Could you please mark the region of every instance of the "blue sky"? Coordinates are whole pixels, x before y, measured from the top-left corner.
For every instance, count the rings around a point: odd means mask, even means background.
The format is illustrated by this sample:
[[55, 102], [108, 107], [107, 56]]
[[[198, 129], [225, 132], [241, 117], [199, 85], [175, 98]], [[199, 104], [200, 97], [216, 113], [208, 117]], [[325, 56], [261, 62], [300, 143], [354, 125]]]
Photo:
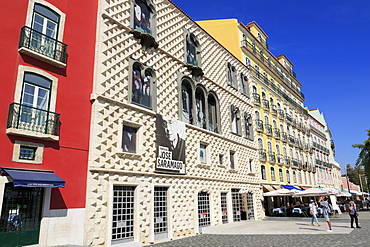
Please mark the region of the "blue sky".
[[369, 98], [370, 90], [370, 21], [370, 1], [366, 0], [345, 1], [341, 0], [287, 0], [281, 1], [271, 0], [259, 1], [237, 0], [232, 1], [218, 0], [173, 0], [173, 2], [195, 21], [200, 20], [235, 18], [245, 24], [255, 20], [269, 37], [268, 42], [270, 51], [276, 56], [284, 53], [294, 65], [294, 70], [302, 85], [301, 89], [306, 98], [305, 105], [312, 109], [318, 108], [323, 113], [331, 131], [336, 148], [336, 161], [344, 168], [346, 164], [354, 165], [360, 150], [352, 148], [351, 144], [362, 143], [367, 137], [366, 129], [370, 129], [370, 102]]

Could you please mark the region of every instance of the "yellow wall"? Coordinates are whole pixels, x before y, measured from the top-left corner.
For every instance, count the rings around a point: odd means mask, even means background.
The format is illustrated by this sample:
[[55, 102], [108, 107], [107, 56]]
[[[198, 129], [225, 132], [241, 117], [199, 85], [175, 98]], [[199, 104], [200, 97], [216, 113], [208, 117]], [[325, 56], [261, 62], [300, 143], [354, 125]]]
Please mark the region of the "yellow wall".
[[206, 31], [211, 35], [216, 38], [218, 42], [226, 48], [235, 56], [241, 61], [243, 60], [242, 53], [240, 48], [240, 44], [241, 40], [238, 27], [239, 25], [237, 19], [224, 19], [220, 20], [216, 20], [198, 21], [196, 23], [198, 24]]

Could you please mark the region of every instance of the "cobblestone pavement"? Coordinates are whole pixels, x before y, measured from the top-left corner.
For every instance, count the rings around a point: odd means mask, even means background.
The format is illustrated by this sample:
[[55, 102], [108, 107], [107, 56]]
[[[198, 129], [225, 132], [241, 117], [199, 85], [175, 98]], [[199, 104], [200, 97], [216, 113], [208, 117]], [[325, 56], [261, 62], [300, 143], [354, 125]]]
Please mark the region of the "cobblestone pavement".
[[[347, 214], [343, 214], [336, 218], [331, 219], [334, 231], [330, 233], [323, 231], [318, 234], [313, 234], [307, 230], [307, 234], [303, 233], [295, 234], [261, 234], [257, 233], [249, 234], [201, 234], [196, 236], [150, 245], [154, 247], [237, 247], [251, 246], [262, 247], [281, 247], [286, 246], [293, 247], [297, 246], [301, 247], [310, 246], [310, 247], [321, 246], [325, 247], [342, 246], [348, 247], [351, 246], [357, 246], [366, 247], [370, 246], [370, 211], [366, 210], [367, 211], [360, 211], [359, 222], [362, 228], [358, 229], [351, 229], [349, 216]], [[280, 221], [283, 229], [284, 226], [284, 221], [288, 223], [291, 219], [283, 218], [278, 219], [273, 219], [262, 221], [268, 224], [270, 220]], [[298, 225], [302, 224], [309, 225], [310, 222], [308, 218], [294, 220]], [[341, 235], [334, 229], [346, 228], [347, 231], [342, 231]], [[324, 223], [320, 226], [327, 229], [327, 225], [321, 217], [320, 222]]]

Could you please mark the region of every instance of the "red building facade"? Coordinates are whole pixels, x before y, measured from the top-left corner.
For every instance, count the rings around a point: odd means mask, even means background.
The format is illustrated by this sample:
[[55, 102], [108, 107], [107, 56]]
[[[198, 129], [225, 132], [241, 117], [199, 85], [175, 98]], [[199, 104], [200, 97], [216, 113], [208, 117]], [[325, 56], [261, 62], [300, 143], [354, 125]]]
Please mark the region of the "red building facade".
[[62, 244], [82, 244], [85, 205], [91, 110], [90, 96], [92, 89], [97, 9], [97, 1], [87, 1], [27, 0], [5, 2], [0, 10], [2, 22], [0, 26], [1, 37], [0, 42], [2, 48], [0, 59], [2, 78], [0, 113], [0, 141], [1, 145], [0, 160], [0, 242], [7, 246], [17, 246], [35, 244], [46, 246]]

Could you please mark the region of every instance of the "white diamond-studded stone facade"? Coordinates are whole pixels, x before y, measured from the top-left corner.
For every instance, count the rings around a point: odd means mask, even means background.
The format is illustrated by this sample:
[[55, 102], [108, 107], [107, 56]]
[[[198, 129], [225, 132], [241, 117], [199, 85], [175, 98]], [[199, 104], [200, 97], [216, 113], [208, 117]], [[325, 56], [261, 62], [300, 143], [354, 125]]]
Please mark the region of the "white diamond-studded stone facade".
[[[106, 0], [100, 2], [98, 14], [97, 43], [94, 90], [92, 97], [93, 106], [87, 196], [85, 235], [85, 246], [112, 246], [113, 185], [135, 186], [133, 237], [126, 241], [140, 242], [144, 245], [156, 242], [154, 223], [159, 219], [154, 219], [154, 186], [168, 187], [168, 210], [167, 239], [174, 239], [200, 233], [197, 195], [200, 191], [209, 193], [210, 225], [222, 225], [221, 193], [228, 193], [227, 212], [229, 222], [233, 221], [231, 190], [238, 189], [241, 193], [253, 193], [253, 219], [261, 219], [263, 215], [261, 202], [262, 194], [255, 141], [245, 137], [243, 124], [241, 134], [231, 133], [231, 105], [239, 108], [242, 117], [246, 113], [252, 114], [253, 108], [249, 97], [241, 93], [241, 89], [230, 86], [227, 79], [227, 62], [231, 62], [239, 73], [249, 76], [249, 70], [171, 2], [163, 0], [153, 0], [156, 11], [156, 28], [158, 48], [146, 50], [130, 31], [131, 0]], [[180, 80], [185, 76], [191, 78], [196, 85], [202, 84], [207, 92], [214, 92], [218, 100], [221, 132], [217, 133], [186, 123], [186, 175], [156, 173], [156, 113], [174, 119], [181, 120], [180, 98], [181, 88]], [[133, 60], [151, 68], [155, 71], [156, 103], [152, 110], [130, 102], [130, 67]], [[185, 30], [195, 35], [199, 41], [200, 45], [203, 76], [194, 78], [185, 61]], [[122, 129], [124, 124], [137, 127], [138, 148], [135, 153], [122, 152]], [[207, 144], [207, 163], [199, 162], [199, 147], [201, 143]], [[235, 168], [230, 167], [230, 152], [235, 153]], [[219, 162], [219, 155], [223, 155], [223, 163]]]

